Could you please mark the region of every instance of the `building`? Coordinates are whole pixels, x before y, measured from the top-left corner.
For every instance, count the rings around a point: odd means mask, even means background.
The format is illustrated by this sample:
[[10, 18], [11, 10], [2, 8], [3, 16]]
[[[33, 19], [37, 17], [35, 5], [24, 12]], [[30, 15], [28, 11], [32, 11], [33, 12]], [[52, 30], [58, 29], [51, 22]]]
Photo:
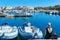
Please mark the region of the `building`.
[[6, 10], [10, 10], [14, 8], [10, 6], [6, 6], [5, 9]]
[[29, 6], [18, 6], [17, 9], [20, 10], [24, 9], [27, 10], [34, 10], [34, 8]]
[[17, 8], [18, 10], [22, 10], [23, 8], [23, 6], [18, 6]]
[[30, 10], [34, 10], [34, 8], [30, 6], [23, 6], [23, 9]]

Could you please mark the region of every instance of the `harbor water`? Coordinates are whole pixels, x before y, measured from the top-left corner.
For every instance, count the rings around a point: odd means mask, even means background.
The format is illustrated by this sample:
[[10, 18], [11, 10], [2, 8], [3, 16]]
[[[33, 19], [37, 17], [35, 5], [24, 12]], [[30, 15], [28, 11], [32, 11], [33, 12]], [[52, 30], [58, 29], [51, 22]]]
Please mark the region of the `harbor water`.
[[[13, 18], [0, 17], [0, 26], [4, 23], [6, 22], [7, 23], [11, 26], [14, 27], [12, 26], [22, 27], [23, 23], [26, 21], [32, 22], [31, 23], [31, 25], [36, 27], [39, 28], [40, 28], [40, 29], [43, 33], [44, 34], [43, 39], [45, 35], [45, 30], [47, 26], [48, 22], [51, 22], [51, 26], [53, 29], [53, 33], [55, 33], [59, 36], [57, 37], [60, 37], [60, 16], [58, 15], [59, 16], [55, 15], [49, 15], [44, 12], [36, 12], [31, 14], [33, 14], [33, 16], [31, 17], [11, 17]], [[21, 39], [20, 36], [19, 34], [16, 40], [20, 40]]]

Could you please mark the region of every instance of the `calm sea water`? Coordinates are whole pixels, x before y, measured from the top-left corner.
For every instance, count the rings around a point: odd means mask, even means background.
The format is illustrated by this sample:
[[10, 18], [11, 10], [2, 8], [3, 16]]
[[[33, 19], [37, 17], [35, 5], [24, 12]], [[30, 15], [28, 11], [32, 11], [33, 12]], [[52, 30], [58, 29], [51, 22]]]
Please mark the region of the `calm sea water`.
[[34, 26], [40, 28], [40, 29], [43, 33], [44, 35], [45, 31], [46, 27], [47, 27], [47, 23], [50, 22], [51, 22], [51, 26], [53, 29], [53, 33], [57, 33], [57, 34], [60, 38], [60, 16], [52, 15], [48, 15], [43, 12], [39, 13], [35, 12], [37, 13], [32, 13], [33, 15], [33, 17], [23, 17], [25, 18], [21, 17], [9, 18], [5, 18], [1, 17], [3, 18], [0, 17], [0, 25], [1, 25], [6, 22], [9, 23], [10, 26], [17, 26], [17, 27], [21, 26], [22, 28], [23, 23], [26, 21], [30, 21], [33, 27]]

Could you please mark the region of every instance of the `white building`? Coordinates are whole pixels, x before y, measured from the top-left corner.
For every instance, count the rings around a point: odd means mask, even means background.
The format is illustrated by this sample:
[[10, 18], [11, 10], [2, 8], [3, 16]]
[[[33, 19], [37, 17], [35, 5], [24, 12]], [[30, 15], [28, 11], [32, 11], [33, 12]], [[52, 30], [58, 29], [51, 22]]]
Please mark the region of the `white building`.
[[10, 6], [6, 6], [5, 9], [8, 10], [12, 9], [14, 8]]

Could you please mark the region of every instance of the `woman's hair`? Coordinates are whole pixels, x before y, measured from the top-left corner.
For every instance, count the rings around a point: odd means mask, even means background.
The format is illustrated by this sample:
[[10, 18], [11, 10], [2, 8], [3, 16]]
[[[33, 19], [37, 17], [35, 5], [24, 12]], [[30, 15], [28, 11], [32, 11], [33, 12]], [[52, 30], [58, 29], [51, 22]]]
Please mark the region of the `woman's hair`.
[[1, 25], [8, 25], [8, 23], [4, 23]]
[[51, 25], [50, 21], [49, 23], [48, 21], [48, 25]]

